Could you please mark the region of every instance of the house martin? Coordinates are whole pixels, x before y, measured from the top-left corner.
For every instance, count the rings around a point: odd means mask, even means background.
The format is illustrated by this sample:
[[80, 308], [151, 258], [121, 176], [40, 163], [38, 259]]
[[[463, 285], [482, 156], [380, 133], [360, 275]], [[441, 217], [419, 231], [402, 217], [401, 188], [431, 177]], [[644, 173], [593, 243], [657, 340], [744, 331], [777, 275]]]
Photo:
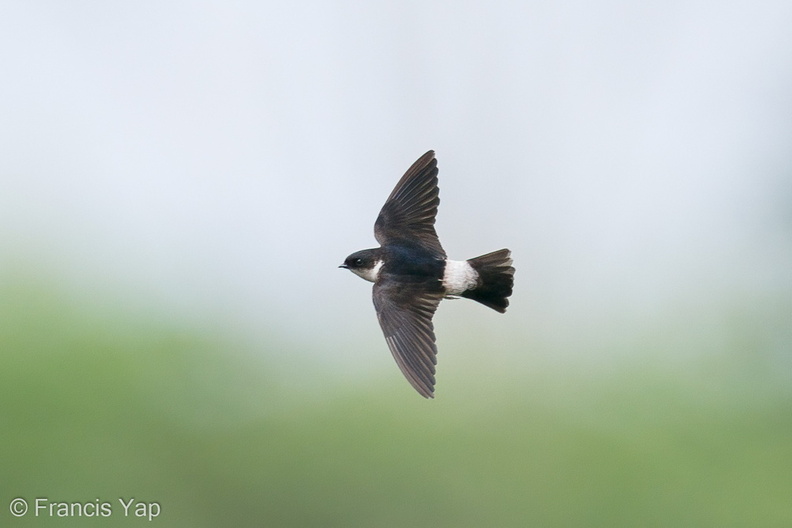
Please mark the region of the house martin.
[[373, 283], [373, 303], [388, 346], [399, 367], [412, 386], [425, 398], [434, 398], [437, 349], [432, 319], [441, 299], [463, 297], [471, 299], [502, 313], [506, 311], [513, 288], [514, 271], [509, 249], [503, 249], [463, 261], [448, 260], [434, 227], [439, 202], [438, 169], [434, 151], [430, 150], [416, 161], [398, 182], [382, 208], [375, 223], [374, 232], [379, 248], [361, 250], [349, 255], [340, 266]]

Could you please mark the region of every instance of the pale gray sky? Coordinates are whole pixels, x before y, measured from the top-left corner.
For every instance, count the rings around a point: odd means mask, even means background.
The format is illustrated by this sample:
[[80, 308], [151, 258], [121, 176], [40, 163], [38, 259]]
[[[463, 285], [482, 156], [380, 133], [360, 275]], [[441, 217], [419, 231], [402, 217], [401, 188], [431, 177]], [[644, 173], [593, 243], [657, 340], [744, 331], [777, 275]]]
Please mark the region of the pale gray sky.
[[[788, 2], [431, 2], [4, 2], [0, 10], [0, 232], [0, 267], [33, 266], [30, 272], [65, 276], [76, 289], [107, 291], [181, 317], [225, 321], [243, 331], [329, 337], [334, 342], [364, 342], [378, 335], [367, 284], [336, 267], [348, 253], [374, 245], [372, 225], [383, 201], [406, 168], [428, 148], [437, 150], [442, 198], [437, 229], [451, 258], [466, 258], [505, 246], [514, 250], [518, 287], [508, 317], [487, 317], [482, 324], [539, 332], [544, 325], [572, 328], [613, 316], [647, 318], [691, 292], [791, 287], [792, 256], [792, 3]], [[483, 307], [454, 304], [442, 321], [468, 320]]]

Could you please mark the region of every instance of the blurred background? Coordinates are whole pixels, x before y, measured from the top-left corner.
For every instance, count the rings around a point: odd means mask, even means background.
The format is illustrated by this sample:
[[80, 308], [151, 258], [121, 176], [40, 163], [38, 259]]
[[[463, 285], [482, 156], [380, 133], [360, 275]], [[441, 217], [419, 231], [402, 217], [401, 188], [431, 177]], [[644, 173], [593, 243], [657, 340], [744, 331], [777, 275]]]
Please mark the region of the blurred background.
[[[0, 9], [0, 461], [0, 517], [6, 526], [84, 526], [85, 517], [12, 516], [10, 501], [113, 502], [112, 514], [96, 524], [129, 524], [117, 499], [160, 503], [159, 524], [170, 526], [788, 526], [792, 524], [792, 48], [792, 5], [788, 2], [401, 2], [4, 2]], [[370, 285], [337, 267], [350, 252], [375, 245], [372, 225], [386, 196], [409, 165], [429, 148], [438, 152], [441, 196], [437, 229], [450, 258], [464, 259], [504, 247], [512, 249], [518, 274], [511, 307], [504, 316], [469, 301], [444, 301], [435, 318], [439, 350], [437, 398], [426, 402], [404, 380], [383, 341], [370, 300]]]

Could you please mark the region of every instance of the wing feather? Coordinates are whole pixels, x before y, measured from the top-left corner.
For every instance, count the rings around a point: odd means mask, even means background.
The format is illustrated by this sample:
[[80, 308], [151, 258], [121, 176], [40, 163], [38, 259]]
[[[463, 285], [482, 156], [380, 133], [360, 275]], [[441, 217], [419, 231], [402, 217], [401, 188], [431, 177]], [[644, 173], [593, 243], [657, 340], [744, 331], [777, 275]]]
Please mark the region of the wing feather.
[[409, 287], [387, 286], [379, 281], [373, 288], [373, 299], [379, 322], [390, 350], [399, 367], [412, 386], [423, 396], [427, 398], [434, 397], [436, 355], [437, 351], [432, 321], [433, 316], [442, 297], [440, 293], [428, 292], [417, 286]]
[[437, 257], [445, 258], [445, 254], [434, 227], [439, 201], [438, 175], [437, 162], [434, 151], [430, 150], [415, 162], [398, 182], [382, 208], [375, 223], [375, 238], [382, 245], [400, 240], [413, 240], [430, 250]]

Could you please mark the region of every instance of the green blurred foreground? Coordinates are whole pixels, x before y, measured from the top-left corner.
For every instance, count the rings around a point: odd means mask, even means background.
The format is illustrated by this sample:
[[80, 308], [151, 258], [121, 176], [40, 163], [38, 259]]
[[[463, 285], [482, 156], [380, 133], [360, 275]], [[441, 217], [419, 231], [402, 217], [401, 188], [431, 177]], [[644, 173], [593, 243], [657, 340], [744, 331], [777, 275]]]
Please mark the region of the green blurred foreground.
[[[162, 511], [149, 524], [172, 527], [263, 526], [469, 527], [498, 526], [663, 527], [792, 526], [792, 394], [789, 375], [766, 357], [787, 355], [789, 343], [766, 338], [763, 315], [747, 310], [733, 322], [737, 329], [719, 351], [676, 370], [634, 365], [610, 376], [584, 376], [540, 368], [529, 380], [519, 375], [505, 381], [489, 399], [446, 390], [430, 403], [415, 395], [394, 375], [385, 386], [346, 387], [308, 393], [295, 388], [272, 358], [288, 355], [287, 345], [273, 343], [272, 350], [254, 351], [202, 333], [89, 309], [33, 287], [0, 286], [1, 407], [0, 526], [74, 526], [149, 525], [147, 518], [125, 517], [119, 499], [158, 504]], [[102, 518], [34, 516], [35, 498], [53, 502], [111, 503], [111, 514]], [[20, 496], [31, 504], [27, 515], [11, 516], [10, 502]], [[644, 338], [647, 349], [657, 349], [659, 334]]]

